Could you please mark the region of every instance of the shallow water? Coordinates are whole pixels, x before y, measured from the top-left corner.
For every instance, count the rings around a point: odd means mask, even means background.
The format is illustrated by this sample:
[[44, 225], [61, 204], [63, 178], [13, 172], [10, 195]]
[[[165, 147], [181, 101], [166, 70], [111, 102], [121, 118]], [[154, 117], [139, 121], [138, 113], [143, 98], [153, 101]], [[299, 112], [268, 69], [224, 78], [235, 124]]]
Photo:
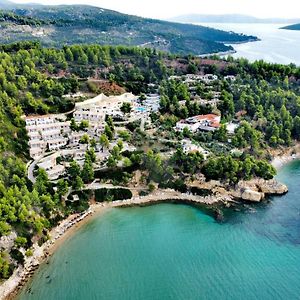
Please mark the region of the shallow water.
[[41, 300], [86, 299], [125, 300], [152, 299], [299, 299], [300, 291], [300, 162], [294, 162], [281, 170], [278, 178], [289, 185], [290, 192], [284, 196], [271, 198], [270, 202], [259, 205], [251, 205], [239, 211], [226, 210], [224, 223], [216, 223], [214, 219], [198, 209], [184, 205], [164, 204], [141, 208], [128, 208], [112, 209], [88, 223], [62, 245], [50, 260], [50, 264], [44, 264], [36, 274], [31, 282], [23, 291], [19, 299]]

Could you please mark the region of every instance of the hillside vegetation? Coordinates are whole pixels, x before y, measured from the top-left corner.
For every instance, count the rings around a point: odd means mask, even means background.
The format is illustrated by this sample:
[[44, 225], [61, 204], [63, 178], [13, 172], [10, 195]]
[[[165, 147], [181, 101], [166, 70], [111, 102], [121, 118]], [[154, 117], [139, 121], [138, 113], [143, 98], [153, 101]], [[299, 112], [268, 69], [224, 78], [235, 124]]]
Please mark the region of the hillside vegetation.
[[208, 27], [191, 25], [144, 18], [128, 15], [113, 11], [90, 6], [80, 5], [70, 6], [64, 5], [60, 6], [24, 5], [18, 5], [13, 8], [8, 4], [1, 6], [5, 9], [10, 8], [9, 12], [3, 11], [0, 17], [1, 32], [0, 39], [0, 43], [7, 43], [24, 40], [40, 40], [44, 46], [60, 46], [64, 44], [94, 43], [98, 44], [117, 45], [140, 46], [177, 53], [186, 54], [198, 54], [213, 53], [233, 50], [233, 48], [223, 43], [237, 43], [250, 41], [256, 39], [256, 37], [213, 29]]
[[[63, 95], [83, 90], [87, 85], [87, 77], [114, 82], [128, 91], [136, 93], [149, 92], [148, 84], [160, 85], [161, 103], [160, 111], [151, 117], [158, 131], [159, 140], [163, 136], [169, 141], [186, 137], [200, 142], [211, 150], [212, 156], [205, 162], [201, 154], [186, 154], [179, 150], [169, 159], [162, 159], [155, 146], [150, 147], [154, 151], [133, 153], [127, 159], [128, 165], [141, 170], [147, 174], [145, 178], [149, 184], [154, 182], [162, 187], [183, 188], [183, 176], [201, 172], [209, 179], [227, 180], [233, 185], [241, 179], [249, 179], [255, 176], [267, 179], [272, 178], [276, 172], [267, 162], [269, 149], [292, 145], [295, 140], [300, 140], [300, 69], [293, 65], [286, 66], [261, 62], [250, 63], [246, 60], [220, 59], [209, 60], [191, 56], [177, 56], [150, 49], [120, 46], [79, 45], [67, 46], [60, 49], [44, 48], [38, 43], [26, 42], [0, 46], [0, 237], [15, 232], [18, 236], [11, 251], [0, 251], [0, 279], [8, 278], [16, 266], [23, 263], [24, 257], [19, 248], [29, 249], [36, 240], [41, 244], [47, 239], [49, 230], [70, 213], [87, 209], [88, 203], [82, 200], [76, 208], [65, 203], [62, 197], [74, 182], [82, 186], [81, 169], [76, 164], [70, 169], [76, 176], [58, 180], [57, 185], [49, 181], [46, 172], [40, 168], [35, 185], [28, 181], [25, 163], [28, 159], [27, 139], [23, 114], [42, 114], [68, 111], [74, 107], [74, 102], [63, 97]], [[223, 122], [230, 121], [239, 117], [240, 124], [230, 143], [224, 126], [214, 133], [176, 133], [173, 128], [178, 120], [197, 114], [206, 113], [210, 108], [191, 101], [191, 95], [184, 83], [167, 79], [172, 75], [183, 75], [191, 72], [196, 73], [213, 73], [222, 78], [212, 86], [222, 94], [217, 109], [222, 114]], [[130, 173], [115, 168], [120, 155], [120, 150], [117, 145], [112, 152], [108, 166], [120, 177], [131, 177]], [[140, 132], [132, 123], [126, 141], [144, 144], [151, 138]], [[94, 173], [86, 179], [84, 172], [90, 166], [94, 151], [90, 151], [85, 160], [86, 169], [82, 169], [83, 182], [89, 182], [93, 180]], [[196, 92], [203, 98], [211, 91], [199, 83]], [[236, 75], [235, 83], [224, 82], [223, 75]], [[241, 156], [234, 156], [231, 151], [235, 149], [241, 149]], [[105, 134], [112, 133], [113, 124], [111, 120]]]

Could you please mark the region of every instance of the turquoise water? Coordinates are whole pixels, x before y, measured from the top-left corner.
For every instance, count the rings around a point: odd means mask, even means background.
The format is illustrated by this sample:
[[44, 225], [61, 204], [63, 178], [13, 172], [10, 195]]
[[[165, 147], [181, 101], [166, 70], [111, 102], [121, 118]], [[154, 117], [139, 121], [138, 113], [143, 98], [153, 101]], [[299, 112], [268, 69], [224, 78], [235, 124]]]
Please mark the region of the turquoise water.
[[282, 169], [278, 177], [289, 185], [290, 191], [287, 195], [270, 199], [267, 203], [245, 207], [241, 211], [225, 210], [225, 221], [220, 224], [208, 215], [195, 208], [183, 205], [164, 204], [143, 208], [112, 209], [85, 225], [72, 237], [67, 240], [50, 259], [49, 264], [44, 264], [36, 274], [31, 282], [23, 291], [19, 299], [42, 300], [87, 299], [124, 300], [191, 299], [300, 299], [300, 162], [294, 162]]

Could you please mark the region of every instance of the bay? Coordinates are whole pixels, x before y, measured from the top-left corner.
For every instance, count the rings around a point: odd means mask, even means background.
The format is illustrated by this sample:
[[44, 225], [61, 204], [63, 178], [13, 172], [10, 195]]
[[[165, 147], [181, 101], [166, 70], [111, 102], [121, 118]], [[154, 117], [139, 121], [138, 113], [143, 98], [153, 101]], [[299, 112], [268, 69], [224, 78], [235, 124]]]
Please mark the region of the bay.
[[170, 299], [182, 300], [187, 299], [299, 299], [300, 291], [300, 161], [294, 161], [279, 172], [278, 179], [289, 185], [289, 193], [280, 197], [273, 197], [261, 204], [241, 206], [239, 211], [229, 209], [225, 211], [225, 219], [223, 223], [218, 223], [208, 214], [196, 208], [184, 205], [164, 204], [140, 208], [126, 208], [112, 209], [95, 218], [82, 227], [59, 248], [51, 258], [48, 264], [43, 264], [31, 281], [22, 291], [18, 298], [22, 300], [50, 300], [103, 299], [107, 300]]
[[231, 56], [238, 58], [245, 57], [251, 61], [260, 60], [262, 59], [268, 62], [286, 64], [294, 63], [300, 67], [300, 31], [287, 30], [279, 29], [288, 24], [254, 24], [220, 23], [201, 23], [201, 25], [212, 27], [218, 29], [257, 36], [261, 41], [232, 45], [237, 52]]

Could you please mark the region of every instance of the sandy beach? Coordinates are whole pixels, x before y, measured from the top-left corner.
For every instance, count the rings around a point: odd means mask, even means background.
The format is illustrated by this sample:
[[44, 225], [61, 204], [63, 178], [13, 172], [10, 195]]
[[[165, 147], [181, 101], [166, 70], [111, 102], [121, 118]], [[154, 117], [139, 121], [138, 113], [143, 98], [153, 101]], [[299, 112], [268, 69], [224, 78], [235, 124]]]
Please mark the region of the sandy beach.
[[299, 159], [300, 159], [300, 154], [295, 154], [293, 155], [289, 155], [285, 156], [277, 157], [273, 159], [272, 164], [277, 170], [281, 168], [286, 164], [294, 160]]
[[99, 203], [90, 205], [89, 209], [83, 213], [71, 215], [60, 223], [57, 227], [53, 228], [49, 233], [50, 239], [40, 247], [36, 244], [33, 245], [33, 256], [25, 258], [24, 266], [17, 268], [9, 279], [2, 283], [0, 287], [0, 300], [12, 299], [17, 295], [20, 290], [32, 276], [41, 263], [54, 253], [57, 248], [64, 242], [64, 240], [74, 234], [78, 229], [92, 218], [97, 216], [109, 208], [118, 207], [143, 206], [158, 203], [172, 201], [195, 204], [212, 205], [218, 203], [227, 203], [233, 200], [230, 197], [222, 195], [208, 196], [203, 197], [190, 194], [185, 194], [168, 189], [169, 190], [159, 190], [147, 196], [136, 197], [126, 200]]
[[289, 148], [286, 150], [280, 153], [276, 153], [271, 163], [274, 167], [278, 170], [286, 164], [294, 160], [299, 159], [300, 159], [300, 144], [298, 143], [293, 147]]

